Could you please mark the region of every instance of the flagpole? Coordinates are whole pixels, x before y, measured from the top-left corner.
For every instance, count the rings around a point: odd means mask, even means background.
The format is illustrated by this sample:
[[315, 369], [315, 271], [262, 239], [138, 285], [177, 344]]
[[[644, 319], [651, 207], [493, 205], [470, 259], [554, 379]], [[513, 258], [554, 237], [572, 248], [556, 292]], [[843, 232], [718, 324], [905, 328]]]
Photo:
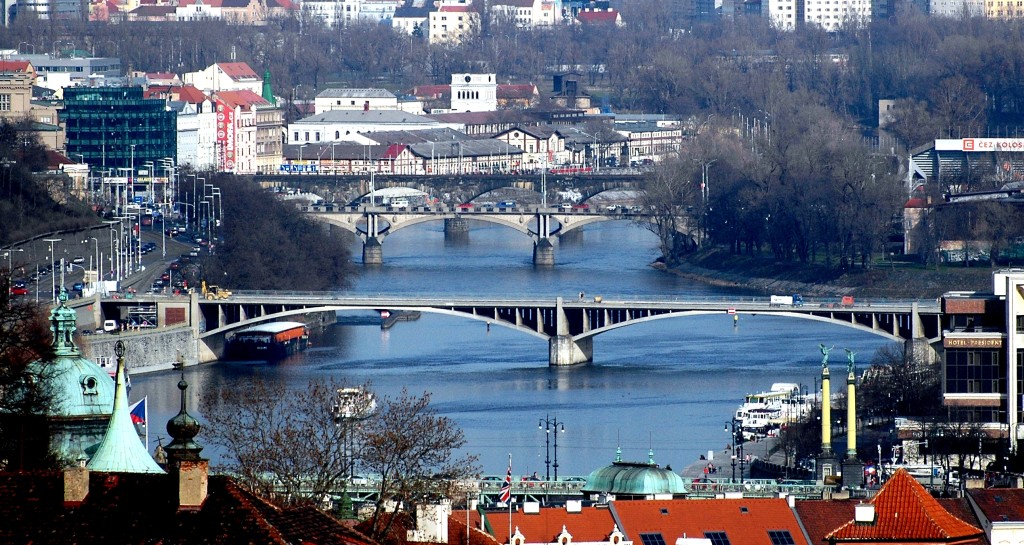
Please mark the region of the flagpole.
[[[511, 495], [508, 502], [509, 513], [508, 524], [508, 540], [509, 545], [512, 545], [512, 503], [513, 503]], [[512, 461], [512, 456], [509, 452], [509, 472], [511, 471]]]
[[145, 420], [144, 425], [146, 432], [146, 444], [145, 442], [146, 451], [149, 452], [149, 438], [148, 423], [149, 419], [148, 412], [148, 395], [143, 397], [144, 415]]

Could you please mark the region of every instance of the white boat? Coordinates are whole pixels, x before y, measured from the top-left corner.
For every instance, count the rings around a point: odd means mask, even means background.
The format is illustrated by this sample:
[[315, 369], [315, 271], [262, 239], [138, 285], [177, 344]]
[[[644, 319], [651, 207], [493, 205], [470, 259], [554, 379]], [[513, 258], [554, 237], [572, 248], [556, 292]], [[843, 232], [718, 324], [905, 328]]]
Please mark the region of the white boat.
[[770, 431], [788, 423], [797, 421], [809, 414], [813, 407], [813, 403], [811, 399], [800, 395], [800, 388], [798, 384], [792, 383], [774, 383], [769, 391], [746, 395], [744, 402], [736, 411], [734, 418], [740, 422], [745, 433], [757, 435], [768, 435]]

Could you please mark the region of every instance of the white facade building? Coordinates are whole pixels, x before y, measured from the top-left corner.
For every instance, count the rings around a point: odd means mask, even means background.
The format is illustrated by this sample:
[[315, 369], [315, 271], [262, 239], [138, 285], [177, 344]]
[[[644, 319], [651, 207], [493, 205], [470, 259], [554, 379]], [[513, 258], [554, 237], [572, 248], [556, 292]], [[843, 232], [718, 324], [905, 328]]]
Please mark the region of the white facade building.
[[362, 0], [359, 9], [358, 18], [365, 21], [390, 24], [397, 8], [402, 4], [401, 0]]
[[451, 112], [488, 112], [497, 110], [497, 83], [495, 74], [451, 74]]
[[796, 27], [802, 14], [802, 10], [797, 9], [803, 6], [802, 0], [768, 0], [768, 11], [771, 22], [777, 28], [781, 30], [794, 30]]
[[929, 12], [932, 16], [958, 18], [965, 16], [970, 17], [985, 17], [985, 4], [984, 0], [931, 0], [929, 3]]
[[180, 2], [175, 10], [176, 21], [218, 20], [223, 18], [222, 7], [205, 3], [201, 0], [196, 0], [192, 3]]
[[500, 24], [509, 23], [521, 28], [529, 28], [554, 25], [564, 22], [562, 11], [563, 7], [561, 0], [494, 0], [490, 5], [492, 20]]
[[196, 105], [191, 103], [174, 101], [169, 103], [170, 107], [177, 112], [177, 140], [176, 157], [179, 165], [198, 165], [199, 141], [199, 117]]
[[429, 28], [428, 39], [431, 44], [447, 43], [456, 44], [477, 34], [480, 27], [480, 15], [470, 7], [469, 2], [454, 4], [443, 4], [435, 11], [431, 11], [429, 15]]
[[327, 111], [336, 110], [400, 110], [397, 96], [384, 89], [364, 88], [362, 89], [327, 89], [319, 93], [314, 99], [314, 114], [319, 114]]
[[262, 78], [245, 62], [232, 62], [230, 63], [216, 63], [201, 71], [197, 72], [185, 73], [182, 79], [186, 84], [190, 84], [208, 95], [219, 91], [240, 91], [247, 90], [259, 95], [262, 91]]
[[872, 0], [804, 0], [804, 22], [808, 24], [814, 24], [830, 32], [844, 28], [865, 26], [870, 23], [872, 14]]
[[334, 110], [311, 116], [290, 124], [287, 131], [287, 144], [298, 145], [344, 141], [365, 144], [375, 143], [362, 135], [369, 133], [388, 131], [417, 131], [448, 128], [461, 131], [465, 125], [454, 123], [441, 123], [432, 119], [397, 110], [356, 111], [348, 110]]
[[304, 0], [302, 3], [302, 10], [311, 16], [319, 19], [327, 25], [331, 27], [342, 27], [353, 21], [358, 17], [360, 6], [359, 0]]

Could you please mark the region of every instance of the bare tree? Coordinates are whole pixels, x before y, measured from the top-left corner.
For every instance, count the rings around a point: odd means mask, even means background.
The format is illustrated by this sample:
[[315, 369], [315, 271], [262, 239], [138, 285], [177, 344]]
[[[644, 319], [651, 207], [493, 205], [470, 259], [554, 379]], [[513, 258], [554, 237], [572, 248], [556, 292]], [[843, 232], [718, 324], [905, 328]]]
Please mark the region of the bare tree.
[[395, 517], [386, 516], [385, 503], [393, 500], [415, 504], [455, 496], [460, 481], [478, 475], [476, 457], [471, 455], [456, 456], [456, 451], [466, 444], [463, 433], [450, 418], [438, 416], [430, 404], [430, 395], [413, 396], [404, 390], [396, 399], [384, 399], [383, 407], [378, 414], [364, 425], [359, 438], [358, 466], [379, 478], [378, 498], [370, 524], [370, 537], [379, 538], [387, 534]]

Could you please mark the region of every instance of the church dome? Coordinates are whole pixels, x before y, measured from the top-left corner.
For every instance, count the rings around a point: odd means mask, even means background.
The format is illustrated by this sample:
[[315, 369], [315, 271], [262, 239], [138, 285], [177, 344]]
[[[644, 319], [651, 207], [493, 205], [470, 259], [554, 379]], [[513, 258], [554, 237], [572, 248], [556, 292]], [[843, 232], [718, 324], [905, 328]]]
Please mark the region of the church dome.
[[632, 496], [645, 497], [657, 495], [680, 495], [688, 493], [680, 476], [669, 469], [663, 468], [654, 463], [652, 451], [647, 463], [621, 461], [621, 451], [618, 451], [615, 461], [610, 465], [597, 469], [590, 474], [583, 489], [583, 493], [602, 493], [620, 496]]
[[59, 305], [51, 311], [50, 319], [55, 357], [48, 361], [36, 361], [30, 364], [27, 370], [30, 380], [38, 384], [45, 384], [54, 399], [48, 411], [48, 417], [63, 419], [90, 418], [109, 418], [114, 403], [115, 385], [109, 374], [97, 364], [83, 357], [72, 338], [75, 328], [76, 312], [66, 306], [67, 294], [62, 290]]

